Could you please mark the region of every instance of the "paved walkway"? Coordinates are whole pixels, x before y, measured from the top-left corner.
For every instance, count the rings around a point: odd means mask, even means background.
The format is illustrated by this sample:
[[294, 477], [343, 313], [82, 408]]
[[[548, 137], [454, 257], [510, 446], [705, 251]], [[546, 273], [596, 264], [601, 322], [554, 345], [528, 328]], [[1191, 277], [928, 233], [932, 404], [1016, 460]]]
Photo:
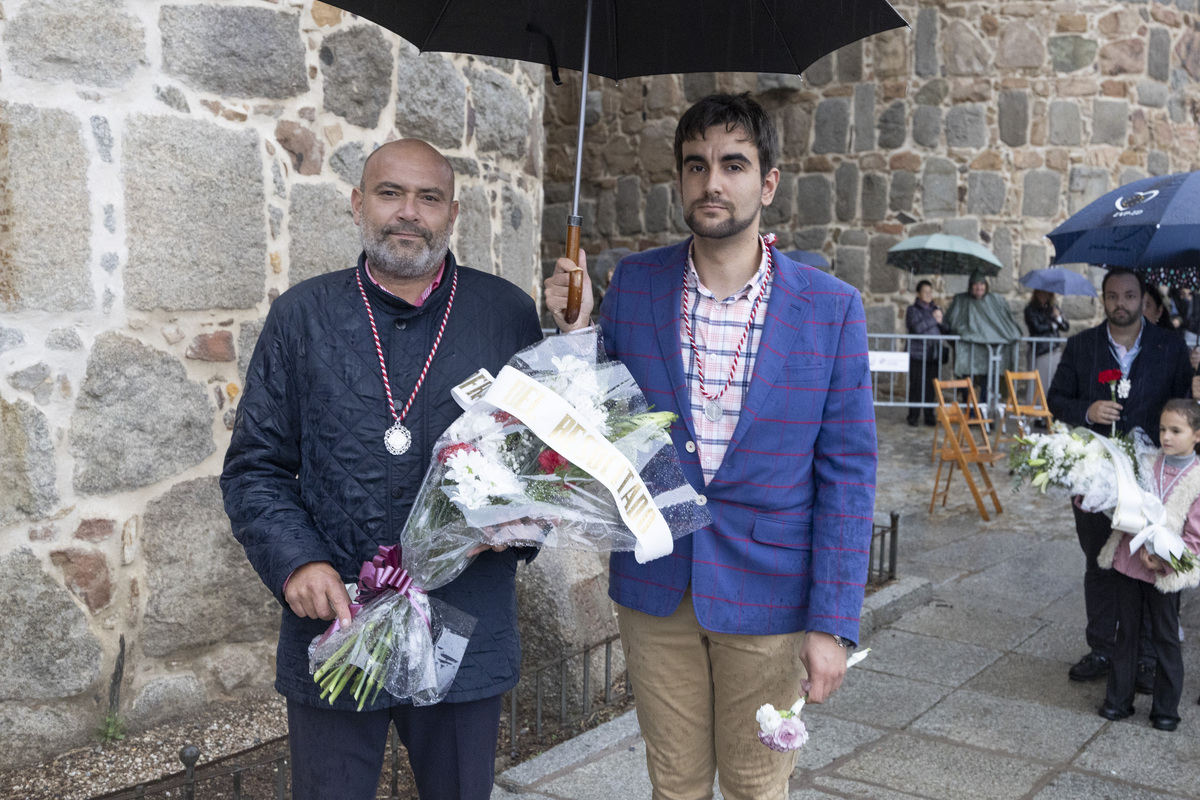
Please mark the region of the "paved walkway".
[[[931, 429], [906, 427], [901, 409], [880, 412], [881, 461], [877, 510], [901, 512], [900, 573], [907, 579], [873, 599], [873, 632], [864, 640], [872, 655], [849, 672], [843, 688], [829, 703], [804, 709], [810, 737], [791, 779], [790, 800], [868, 799], [1012, 800], [1150, 800], [1200, 797], [1200, 599], [1194, 591], [1183, 599], [1185, 686], [1179, 731], [1165, 734], [1148, 726], [1149, 697], [1138, 696], [1134, 717], [1113, 724], [1095, 713], [1105, 693], [1103, 682], [1080, 684], [1067, 681], [1066, 670], [1084, 652], [1083, 565], [1067, 501], [1023, 491], [1013, 495], [1003, 470], [996, 471], [1006, 512], [982, 523], [960, 477], [953, 484], [968, 498], [927, 514], [934, 469], [929, 462]], [[650, 790], [636, 718], [632, 712], [498, 776], [494, 800], [649, 800]]]

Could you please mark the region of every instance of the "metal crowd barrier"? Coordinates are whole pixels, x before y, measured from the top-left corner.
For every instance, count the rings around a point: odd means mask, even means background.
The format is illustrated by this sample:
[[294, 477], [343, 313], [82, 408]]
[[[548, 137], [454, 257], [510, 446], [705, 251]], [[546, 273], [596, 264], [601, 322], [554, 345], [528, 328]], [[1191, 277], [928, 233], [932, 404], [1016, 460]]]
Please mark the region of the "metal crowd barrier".
[[[980, 401], [994, 408], [1003, 408], [1002, 394], [1003, 374], [1006, 369], [1041, 372], [1043, 384], [1047, 392], [1066, 340], [1052, 337], [1024, 337], [1016, 341], [1016, 364], [1006, 363], [1006, 351], [1011, 345], [982, 344], [966, 342], [953, 335], [868, 334], [874, 402], [877, 407], [900, 407], [934, 409], [938, 400], [927, 392], [926, 376], [931, 369], [934, 377], [942, 380], [970, 376], [975, 378]], [[911, 359], [910, 346], [914, 342], [922, 342], [925, 346], [916, 350], [927, 352], [930, 357], [923, 359]], [[965, 351], [964, 375], [957, 372], [959, 351]], [[912, 381], [919, 386], [918, 397], [910, 400], [909, 387]], [[1038, 345], [1049, 345], [1049, 351], [1039, 356]], [[1029, 396], [1021, 399], [1026, 403], [1032, 401], [1032, 385]]]

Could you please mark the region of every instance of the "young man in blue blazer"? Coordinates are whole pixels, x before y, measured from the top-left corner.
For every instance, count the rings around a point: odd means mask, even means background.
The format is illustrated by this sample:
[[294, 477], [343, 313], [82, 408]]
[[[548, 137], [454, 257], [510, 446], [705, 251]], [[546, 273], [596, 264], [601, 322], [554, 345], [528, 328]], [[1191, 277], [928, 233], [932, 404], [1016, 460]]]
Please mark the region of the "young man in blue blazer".
[[[709, 797], [715, 771], [729, 800], [784, 800], [796, 753], [778, 754], [757, 741], [755, 711], [764, 703], [787, 708], [803, 695], [820, 704], [840, 687], [849, 646], [856, 641], [867, 572], [874, 499], [876, 445], [864, 310], [858, 290], [816, 269], [790, 260], [759, 232], [761, 209], [772, 201], [778, 182], [778, 137], [769, 115], [746, 95], [713, 95], [685, 112], [675, 134], [675, 152], [685, 219], [694, 236], [679, 244], [628, 256], [618, 266], [599, 313], [605, 347], [628, 367], [654, 407], [680, 416], [670, 430], [684, 470], [713, 518], [709, 526], [676, 542], [674, 554], [642, 566], [623, 553], [611, 557], [610, 580], [656, 798]], [[571, 262], [561, 259], [545, 287], [545, 301], [563, 332], [588, 325], [591, 292], [585, 284], [579, 321], [570, 326], [563, 320]]]

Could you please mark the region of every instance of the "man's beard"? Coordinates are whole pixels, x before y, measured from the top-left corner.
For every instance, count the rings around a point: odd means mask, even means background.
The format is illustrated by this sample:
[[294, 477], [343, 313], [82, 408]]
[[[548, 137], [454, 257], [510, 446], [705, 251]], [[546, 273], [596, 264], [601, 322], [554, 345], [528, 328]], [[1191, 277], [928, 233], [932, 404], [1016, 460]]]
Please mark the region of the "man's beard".
[[1131, 326], [1142, 314], [1133, 312], [1124, 309], [1116, 309], [1110, 312], [1106, 310], [1106, 318], [1110, 324], [1121, 328]]
[[[747, 229], [756, 220], [756, 215], [752, 215], [745, 218], [738, 218], [732, 206], [725, 205], [726, 209], [730, 211], [730, 218], [717, 222], [701, 219], [696, 211], [689, 211], [685, 217], [685, 221], [689, 228], [699, 237], [718, 240], [733, 237]], [[711, 202], [707, 197], [697, 202]]]
[[[376, 232], [369, 231], [364, 224], [360, 228], [360, 240], [372, 269], [393, 278], [406, 279], [418, 278], [429, 274], [439, 266], [447, 254], [450, 236], [450, 226], [446, 227], [440, 234], [435, 235], [432, 231], [414, 224], [395, 224], [384, 226]], [[390, 237], [397, 233], [415, 233], [424, 239], [425, 245], [416, 252], [397, 252], [398, 242], [393, 242]]]

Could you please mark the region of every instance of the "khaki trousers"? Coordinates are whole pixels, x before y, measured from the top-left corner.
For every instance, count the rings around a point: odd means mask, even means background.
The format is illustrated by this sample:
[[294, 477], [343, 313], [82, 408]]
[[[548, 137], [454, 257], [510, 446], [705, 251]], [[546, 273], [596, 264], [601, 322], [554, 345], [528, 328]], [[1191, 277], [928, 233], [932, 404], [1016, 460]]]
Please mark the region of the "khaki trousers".
[[638, 719], [647, 749], [647, 762], [654, 800], [710, 800], [715, 773], [719, 776], [720, 789], [727, 800], [785, 800], [797, 753], [780, 754], [763, 745], [757, 738], [756, 710], [766, 702], [778, 708], [790, 707], [801, 695], [800, 682], [807, 675], [799, 658], [804, 632], [763, 636], [715, 633], [702, 629], [696, 619], [689, 590], [677, 610], [669, 617], [658, 617], [617, 606], [621, 639], [635, 699]]

